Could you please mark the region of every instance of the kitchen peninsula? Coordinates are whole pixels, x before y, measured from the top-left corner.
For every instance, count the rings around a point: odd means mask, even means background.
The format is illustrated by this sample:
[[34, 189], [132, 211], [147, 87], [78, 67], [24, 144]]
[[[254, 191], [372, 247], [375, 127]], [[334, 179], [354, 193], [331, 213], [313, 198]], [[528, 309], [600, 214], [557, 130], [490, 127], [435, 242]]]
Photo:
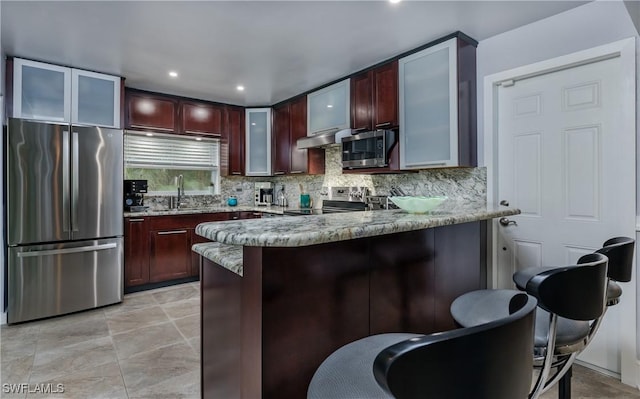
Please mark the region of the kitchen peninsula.
[[329, 354], [344, 344], [369, 335], [396, 331], [428, 333], [456, 328], [449, 314], [449, 304], [460, 294], [486, 286], [486, 220], [521, 213], [516, 209], [484, 204], [448, 201], [431, 214], [415, 215], [398, 210], [388, 210], [208, 223], [198, 225], [195, 233], [215, 242], [194, 245], [193, 250], [200, 255], [202, 316], [202, 396], [208, 398], [305, 398], [308, 384], [315, 370]]

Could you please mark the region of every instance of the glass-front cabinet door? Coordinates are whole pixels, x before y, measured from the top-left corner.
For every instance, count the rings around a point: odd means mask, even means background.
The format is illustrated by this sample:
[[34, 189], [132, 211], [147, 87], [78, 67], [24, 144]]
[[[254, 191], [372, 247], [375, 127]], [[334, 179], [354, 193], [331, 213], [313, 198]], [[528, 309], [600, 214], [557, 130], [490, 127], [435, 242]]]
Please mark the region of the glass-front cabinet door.
[[458, 95], [457, 76], [457, 40], [455, 38], [410, 55], [399, 60], [399, 81], [400, 127], [399, 133], [400, 147], [400, 169], [410, 169], [451, 166], [458, 166], [458, 116], [457, 99]]
[[350, 127], [350, 79], [347, 79], [309, 94], [307, 97], [307, 131], [309, 135], [319, 132], [333, 129], [335, 130], [346, 129]]
[[71, 72], [70, 68], [33, 61], [15, 58], [14, 63], [13, 116], [17, 118], [63, 122], [71, 122]]
[[246, 158], [245, 176], [271, 176], [271, 108], [255, 108], [253, 109], [246, 109]]
[[120, 128], [120, 77], [80, 70], [72, 69], [72, 123]]

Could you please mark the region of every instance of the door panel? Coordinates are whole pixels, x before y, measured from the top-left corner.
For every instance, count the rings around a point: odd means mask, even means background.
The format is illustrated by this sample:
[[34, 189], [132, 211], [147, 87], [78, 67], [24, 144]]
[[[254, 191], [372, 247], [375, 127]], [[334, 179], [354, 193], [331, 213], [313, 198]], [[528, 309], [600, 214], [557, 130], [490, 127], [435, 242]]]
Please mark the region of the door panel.
[[73, 239], [93, 238], [119, 236], [123, 236], [123, 210], [122, 205], [123, 191], [123, 133], [119, 130], [100, 128], [73, 126], [72, 131], [72, 158], [73, 169], [72, 180], [72, 193], [74, 208], [72, 206], [73, 234]]
[[84, 241], [64, 244], [54, 244], [9, 248], [8, 289], [8, 322], [13, 323], [74, 312], [115, 303], [122, 301], [123, 289], [123, 256], [122, 237], [117, 239]]
[[8, 244], [12, 245], [66, 240], [70, 238], [69, 223], [70, 204], [68, 194], [69, 178], [69, 151], [68, 144], [69, 130], [68, 126], [10, 119], [8, 128], [7, 201]]
[[[513, 271], [532, 266], [560, 266], [574, 263], [582, 255], [600, 248], [604, 241], [614, 236], [632, 236], [635, 219], [635, 146], [632, 132], [625, 132], [618, 116], [628, 84], [624, 81], [619, 58], [612, 58], [519, 80], [514, 83], [498, 87], [498, 201], [505, 200], [522, 211], [521, 215], [510, 217], [518, 225], [498, 226], [498, 264], [501, 286], [511, 286], [510, 276]], [[620, 308], [610, 308], [600, 331], [587, 350], [579, 356], [582, 360], [615, 372], [620, 372], [618, 324]]]

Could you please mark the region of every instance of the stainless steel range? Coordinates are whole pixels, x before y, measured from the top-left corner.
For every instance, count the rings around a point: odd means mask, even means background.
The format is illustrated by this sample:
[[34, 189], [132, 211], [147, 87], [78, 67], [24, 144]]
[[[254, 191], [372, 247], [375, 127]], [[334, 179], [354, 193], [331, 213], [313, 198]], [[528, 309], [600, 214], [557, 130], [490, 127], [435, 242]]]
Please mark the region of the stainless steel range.
[[367, 202], [368, 190], [366, 187], [331, 187], [328, 194], [329, 199], [323, 200], [321, 209], [289, 209], [284, 211], [284, 215], [296, 216], [309, 215], [316, 215], [332, 213], [345, 212], [364, 211], [370, 209]]

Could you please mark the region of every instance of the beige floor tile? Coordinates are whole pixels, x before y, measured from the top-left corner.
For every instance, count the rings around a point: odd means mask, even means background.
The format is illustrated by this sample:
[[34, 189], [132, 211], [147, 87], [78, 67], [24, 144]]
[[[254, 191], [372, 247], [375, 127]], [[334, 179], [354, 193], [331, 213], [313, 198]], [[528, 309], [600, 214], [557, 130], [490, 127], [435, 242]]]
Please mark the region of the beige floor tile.
[[103, 314], [101, 318], [93, 317], [83, 320], [67, 324], [59, 322], [50, 326], [42, 326], [39, 336], [37, 347], [37, 351], [45, 351], [96, 339], [109, 336], [109, 330]]
[[[640, 398], [640, 391], [630, 386], [623, 384], [618, 380], [574, 363], [573, 370], [573, 376], [571, 384], [572, 388], [572, 399], [601, 399], [605, 398], [626, 399], [636, 399]], [[541, 396], [541, 399], [556, 399], [558, 396], [558, 388], [556, 383], [551, 389]]]
[[189, 343], [196, 353], [200, 356], [201, 349], [200, 347], [201, 339], [200, 335], [197, 336], [190, 339], [189, 338]]
[[106, 314], [107, 321], [111, 334], [117, 334], [139, 328], [146, 327], [151, 325], [169, 321], [169, 319], [161, 307], [156, 305], [154, 306], [127, 312], [117, 312]]
[[29, 322], [36, 326], [52, 328], [56, 327], [67, 326], [71, 324], [93, 321], [97, 321], [104, 320], [104, 311], [102, 307], [98, 309], [95, 309], [78, 312], [71, 314], [54, 317], [47, 319]]
[[153, 350], [161, 347], [178, 343], [185, 343], [185, 340], [172, 322], [168, 322], [141, 328], [112, 336], [117, 355], [119, 360], [126, 359], [134, 355]]
[[37, 342], [40, 330], [40, 326], [25, 324], [10, 326], [3, 325], [0, 329], [0, 361], [4, 362], [35, 354], [37, 346]]
[[151, 386], [145, 387], [137, 391], [133, 390], [129, 390], [129, 399], [145, 399], [149, 398], [160, 399], [196, 399], [200, 398], [200, 372], [197, 370], [177, 377], [171, 378], [163, 382]]
[[107, 336], [102, 338], [86, 341], [75, 345], [51, 349], [46, 351], [37, 350], [31, 374], [30, 383], [36, 383], [51, 380], [58, 376], [75, 372], [107, 364], [117, 363], [117, 359], [111, 337]]
[[[35, 355], [33, 354], [27, 356], [10, 360], [3, 360], [0, 364], [0, 388], [2, 388], [4, 384], [17, 384], [28, 383]], [[0, 397], [2, 397], [1, 393]]]
[[162, 304], [190, 299], [195, 298], [199, 298], [199, 290], [189, 284], [185, 284], [175, 288], [161, 291], [153, 293], [153, 296], [158, 303]]
[[171, 302], [161, 305], [163, 309], [171, 319], [179, 318], [191, 315], [200, 313], [200, 300], [199, 296], [193, 298], [179, 301], [175, 302]]
[[191, 349], [189, 345], [185, 343], [179, 343], [167, 347], [159, 348], [155, 350], [137, 355], [124, 360], [119, 361], [126, 387], [128, 392], [138, 392], [164, 382], [170, 379], [182, 376], [189, 373], [198, 374], [200, 364], [198, 358]]
[[193, 315], [178, 319], [175, 319], [174, 322], [180, 331], [187, 340], [194, 337], [200, 336], [200, 315], [198, 314]]
[[[48, 399], [62, 398], [85, 399], [126, 399], [127, 395], [119, 366], [116, 362], [91, 368], [87, 368], [59, 376], [54, 379], [43, 382], [43, 384], [52, 384], [53, 389], [57, 389], [57, 384], [62, 384], [64, 392], [60, 393], [44, 395], [36, 393], [27, 395], [28, 398], [42, 399], [46, 397]], [[32, 389], [36, 384], [31, 384]]]
[[109, 306], [105, 307], [104, 310], [105, 315], [109, 316], [108, 315], [113, 313], [124, 312], [141, 309], [157, 305], [157, 303], [150, 292], [145, 292], [138, 293], [129, 295], [125, 295], [122, 303]]

